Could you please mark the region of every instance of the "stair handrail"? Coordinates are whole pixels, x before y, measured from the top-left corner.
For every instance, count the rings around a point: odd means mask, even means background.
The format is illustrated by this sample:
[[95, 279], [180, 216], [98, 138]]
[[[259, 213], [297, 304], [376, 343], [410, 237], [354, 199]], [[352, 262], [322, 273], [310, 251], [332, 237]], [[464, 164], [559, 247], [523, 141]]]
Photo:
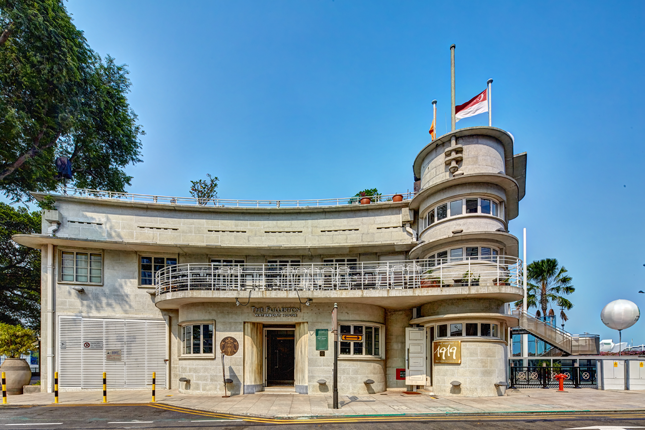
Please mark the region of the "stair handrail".
[[521, 309], [515, 309], [511, 311], [512, 316], [518, 317], [522, 315], [526, 316], [526, 317], [541, 323], [544, 325], [549, 327], [557, 332], [561, 333], [564, 336], [572, 339], [574, 337], [569, 333], [556, 327], [550, 325], [544, 321], [526, 312]]

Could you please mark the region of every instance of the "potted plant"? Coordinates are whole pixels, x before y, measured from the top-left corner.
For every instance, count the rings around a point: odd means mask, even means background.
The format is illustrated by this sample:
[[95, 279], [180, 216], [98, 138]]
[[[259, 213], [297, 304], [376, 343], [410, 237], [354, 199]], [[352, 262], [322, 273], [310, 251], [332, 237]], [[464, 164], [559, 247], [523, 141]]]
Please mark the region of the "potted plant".
[[510, 285], [510, 277], [506, 277], [508, 278], [496, 278], [494, 279], [493, 284], [496, 286], [506, 286]]
[[392, 201], [395, 202], [399, 202], [403, 201], [403, 195], [397, 193], [392, 197]]
[[437, 288], [441, 286], [440, 279], [436, 275], [432, 275], [434, 269], [429, 269], [425, 272], [424, 272], [420, 280], [420, 288]]
[[369, 204], [372, 202], [380, 202], [381, 195], [376, 188], [373, 189], [366, 189], [358, 193], [349, 200], [350, 204], [356, 203], [365, 204]]
[[0, 368], [1, 371], [6, 373], [6, 380], [7, 392], [10, 394], [23, 394], [23, 385], [28, 385], [31, 379], [31, 370], [29, 364], [23, 359], [19, 357], [24, 354], [28, 354], [30, 350], [36, 349], [37, 339], [34, 331], [19, 325], [14, 326], [0, 322], [0, 355], [4, 355], [7, 357]]

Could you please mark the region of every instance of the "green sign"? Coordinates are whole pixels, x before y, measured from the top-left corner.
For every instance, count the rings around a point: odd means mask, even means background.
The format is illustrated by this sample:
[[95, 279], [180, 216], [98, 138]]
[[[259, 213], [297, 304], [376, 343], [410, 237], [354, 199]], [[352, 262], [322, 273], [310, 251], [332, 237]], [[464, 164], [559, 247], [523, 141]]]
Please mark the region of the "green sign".
[[316, 350], [319, 351], [324, 350], [328, 350], [328, 329], [316, 329]]

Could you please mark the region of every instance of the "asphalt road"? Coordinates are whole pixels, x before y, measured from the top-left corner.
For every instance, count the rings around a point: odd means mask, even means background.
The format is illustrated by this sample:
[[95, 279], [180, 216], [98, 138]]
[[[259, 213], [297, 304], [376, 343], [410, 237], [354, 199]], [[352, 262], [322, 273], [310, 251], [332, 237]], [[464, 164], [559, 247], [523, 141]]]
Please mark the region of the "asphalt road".
[[14, 406], [0, 407], [0, 429], [185, 429], [242, 429], [250, 427], [288, 427], [294, 430], [333, 429], [384, 430], [447, 429], [479, 429], [483, 428], [506, 429], [598, 429], [645, 428], [645, 413], [595, 413], [532, 415], [523, 414], [496, 416], [457, 416], [411, 417], [327, 418], [289, 421], [237, 416], [199, 411], [158, 404], [140, 405], [65, 406], [46, 406], [18, 407]]

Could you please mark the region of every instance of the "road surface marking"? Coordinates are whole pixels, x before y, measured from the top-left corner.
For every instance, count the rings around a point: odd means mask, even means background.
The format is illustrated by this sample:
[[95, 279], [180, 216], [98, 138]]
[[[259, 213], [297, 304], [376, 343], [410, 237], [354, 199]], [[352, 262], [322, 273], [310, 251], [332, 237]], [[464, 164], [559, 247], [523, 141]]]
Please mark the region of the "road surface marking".
[[135, 421], [121, 422], [108, 422], [108, 424], [137, 424], [148, 423], [152, 423], [155, 421], [143, 421], [133, 420]]
[[64, 423], [22, 423], [20, 424], [4, 424], [7, 426], [27, 426], [46, 425], [61, 425]]
[[191, 420], [191, 422], [222, 422], [241, 421], [245, 421], [241, 419], [205, 419], [203, 420]]

